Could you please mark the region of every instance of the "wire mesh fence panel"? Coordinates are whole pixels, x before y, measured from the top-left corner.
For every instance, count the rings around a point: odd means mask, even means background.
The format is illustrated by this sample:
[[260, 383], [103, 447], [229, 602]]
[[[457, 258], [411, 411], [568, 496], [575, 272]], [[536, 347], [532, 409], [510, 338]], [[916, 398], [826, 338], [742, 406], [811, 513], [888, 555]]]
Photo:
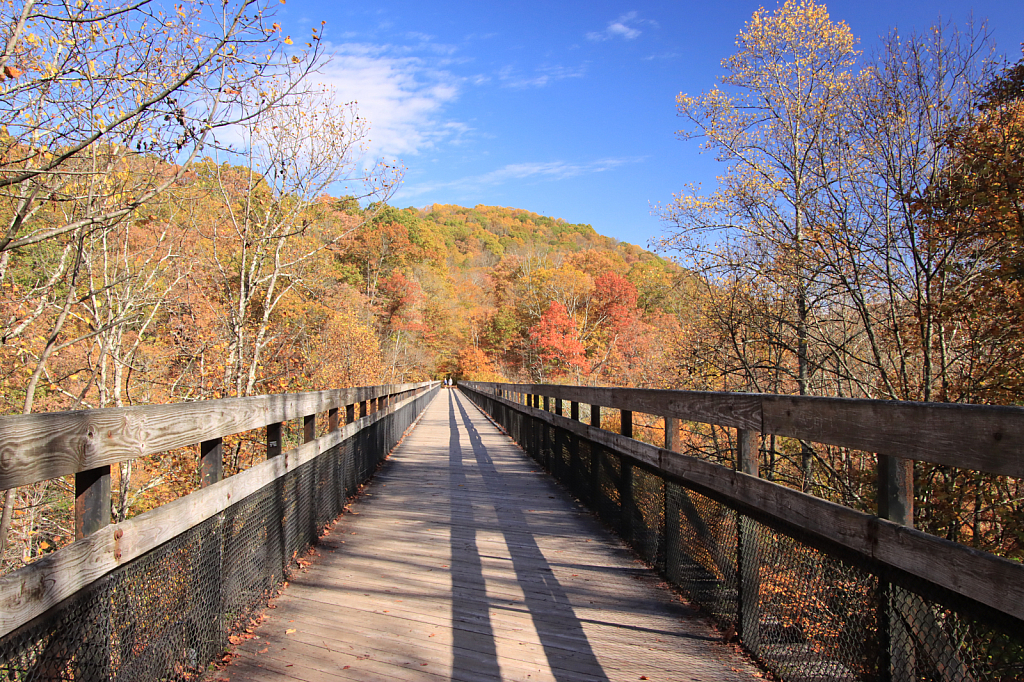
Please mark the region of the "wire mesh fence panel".
[[110, 601], [110, 576], [95, 582], [61, 604], [60, 608], [45, 618], [38, 618], [0, 640], [0, 671], [3, 675], [2, 679], [24, 681], [102, 680], [110, 678], [110, 622], [105, 605]]
[[666, 502], [666, 528], [670, 527], [674, 542], [666, 542], [666, 575], [722, 627], [734, 626], [738, 621], [737, 528], [737, 516], [733, 510], [710, 498], [674, 483], [667, 485]]
[[878, 581], [876, 576], [745, 517], [740, 522], [758, 537], [746, 558], [758, 573], [759, 592], [755, 603], [756, 622], [747, 623], [745, 638], [748, 647], [780, 678], [789, 681], [831, 680], [846, 681], [879, 679], [878, 598]]
[[888, 640], [887, 657], [881, 664], [888, 669], [892, 680], [921, 680], [1002, 682], [1024, 680], [1024, 628], [1019, 621], [916, 578], [902, 574], [885, 574], [881, 580], [880, 632]]
[[437, 391], [433, 389], [248, 496], [133, 561], [124, 564], [39, 617], [0, 638], [0, 679], [25, 682], [49, 680], [98, 681], [199, 680], [212, 660], [225, 649], [231, 635], [247, 627], [279, 587], [293, 558], [304, 553], [316, 540], [322, 528], [342, 511], [347, 499], [368, 478]]
[[593, 468], [591, 472], [596, 498], [596, 505], [595, 510], [601, 519], [612, 528], [621, 528], [622, 524], [619, 492], [620, 470], [620, 461], [619, 457], [605, 448], [594, 444], [591, 449]]
[[632, 495], [631, 516], [629, 523], [631, 543], [641, 557], [651, 565], [664, 566], [665, 481], [662, 477], [641, 467], [634, 467], [631, 479], [632, 483], [631, 490]]

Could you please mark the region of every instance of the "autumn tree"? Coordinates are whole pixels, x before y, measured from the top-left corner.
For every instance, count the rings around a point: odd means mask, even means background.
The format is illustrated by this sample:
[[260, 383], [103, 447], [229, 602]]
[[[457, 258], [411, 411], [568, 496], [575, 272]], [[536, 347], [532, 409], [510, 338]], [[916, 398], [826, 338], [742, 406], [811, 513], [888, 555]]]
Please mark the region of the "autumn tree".
[[[9, 307], [0, 331], [5, 344], [19, 343], [18, 361], [31, 367], [20, 411], [32, 412], [38, 386], [56, 352], [139, 318], [134, 304], [117, 320], [104, 311], [98, 328], [83, 329], [77, 307], [82, 301], [97, 305], [93, 264], [104, 257], [98, 252], [115, 242], [126, 243], [119, 236], [105, 242], [102, 233], [113, 229], [177, 183], [201, 149], [217, 143], [217, 133], [241, 120], [239, 104], [245, 100], [264, 110], [277, 104], [260, 86], [271, 71], [294, 88], [319, 60], [319, 36], [311, 36], [306, 57], [284, 55], [291, 38], [281, 36], [268, 11], [269, 4], [258, 0], [185, 3], [166, 13], [148, 1], [115, 6], [101, 2], [71, 4], [44, 0], [25, 0], [0, 6], [3, 27], [0, 68], [0, 287], [19, 303]], [[36, 259], [52, 266], [26, 281], [10, 281], [19, 260]], [[7, 491], [0, 528], [0, 557], [11, 521], [13, 492]], [[56, 248], [60, 257], [37, 258]], [[31, 331], [35, 344], [20, 341]], [[144, 278], [138, 272], [118, 280]]]
[[241, 128], [243, 135], [240, 150], [223, 156], [230, 160], [240, 156], [243, 164], [216, 163], [216, 158], [204, 166], [216, 195], [218, 216], [208, 230], [196, 225], [206, 236], [210, 262], [227, 303], [227, 354], [224, 365], [223, 386], [230, 395], [252, 395], [260, 378], [260, 367], [268, 344], [272, 339], [271, 322], [284, 300], [300, 294], [314, 261], [361, 223], [361, 217], [336, 215], [330, 220], [312, 221], [310, 213], [321, 196], [338, 183], [356, 187], [361, 198], [386, 199], [397, 184], [397, 175], [394, 168], [380, 164], [366, 172], [361, 164], [368, 128], [366, 120], [359, 117], [355, 105], [337, 102], [330, 91], [292, 95], [282, 91], [278, 106], [267, 110], [257, 109]]
[[967, 383], [960, 391], [970, 400], [1004, 403], [1018, 402], [1024, 388], [1024, 365], [1020, 364], [1024, 346], [1024, 288], [1024, 118], [1024, 59], [992, 78], [981, 91], [977, 111], [949, 128], [946, 147], [951, 157], [943, 175], [936, 177], [914, 207], [928, 241], [957, 246], [945, 268], [949, 278], [949, 295], [937, 313], [962, 328], [974, 346], [975, 356], [969, 366]]
[[[844, 22], [832, 22], [825, 7], [810, 0], [789, 0], [773, 12], [758, 10], [737, 37], [738, 52], [723, 61], [722, 86], [698, 96], [678, 95], [677, 112], [693, 126], [678, 133], [682, 139], [702, 138], [704, 147], [730, 166], [713, 195], [681, 194], [661, 213], [673, 228], [661, 245], [680, 251], [689, 265], [705, 269], [709, 284], [722, 277], [761, 283], [787, 304], [781, 318], [787, 335], [777, 339], [794, 363], [784, 365], [800, 395], [811, 393], [813, 365], [810, 324], [823, 293], [815, 287], [817, 275], [807, 236], [815, 230], [813, 204], [829, 185], [829, 171], [820, 167], [820, 144], [836, 134], [836, 116], [852, 84], [852, 69], [857, 55], [853, 36]], [[805, 445], [802, 464], [806, 488], [811, 485], [813, 457]]]
[[578, 384], [581, 375], [589, 371], [590, 363], [586, 356], [584, 344], [580, 341], [576, 323], [562, 303], [553, 300], [536, 325], [529, 330], [531, 339], [543, 364], [540, 368], [541, 379], [550, 378], [556, 379], [568, 375], [574, 377]]

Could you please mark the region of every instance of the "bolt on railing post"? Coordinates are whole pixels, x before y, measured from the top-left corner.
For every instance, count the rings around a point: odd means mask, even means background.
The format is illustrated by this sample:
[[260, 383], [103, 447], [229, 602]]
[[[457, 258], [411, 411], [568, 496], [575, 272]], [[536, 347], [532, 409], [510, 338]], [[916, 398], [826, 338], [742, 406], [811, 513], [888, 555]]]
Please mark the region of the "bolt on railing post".
[[[620, 453], [619, 457], [620, 465], [619, 487], [620, 510], [620, 531], [624, 539], [628, 542], [632, 542], [633, 537], [634, 517], [637, 512], [634, 496], [633, 483], [633, 464], [631, 458]], [[633, 411], [620, 410], [621, 435], [631, 439], [633, 435]]]
[[[739, 594], [738, 599], [738, 628], [740, 636], [748, 649], [756, 654], [760, 649], [760, 542], [755, 521], [745, 515], [738, 513], [737, 561]], [[759, 476], [757, 438], [756, 432], [746, 429], [737, 429], [737, 458], [736, 467], [738, 471], [755, 477]]]
[[[879, 615], [880, 635], [883, 657], [883, 676], [887, 673], [889, 682], [910, 682], [917, 679], [916, 670], [916, 659], [913, 642], [902, 615], [899, 602], [901, 596], [910, 597], [907, 593], [887, 581], [880, 581], [880, 611]], [[913, 461], [883, 454], [877, 454], [877, 472], [878, 495], [877, 512], [879, 517], [909, 527], [914, 527], [914, 501]], [[904, 604], [904, 612], [910, 605]]]
[[213, 484], [221, 480], [223, 473], [223, 447], [221, 438], [218, 438], [201, 442], [200, 447], [200, 487], [203, 488]]
[[75, 473], [75, 539], [81, 539], [103, 528], [111, 523], [111, 485], [110, 466], [108, 465]]

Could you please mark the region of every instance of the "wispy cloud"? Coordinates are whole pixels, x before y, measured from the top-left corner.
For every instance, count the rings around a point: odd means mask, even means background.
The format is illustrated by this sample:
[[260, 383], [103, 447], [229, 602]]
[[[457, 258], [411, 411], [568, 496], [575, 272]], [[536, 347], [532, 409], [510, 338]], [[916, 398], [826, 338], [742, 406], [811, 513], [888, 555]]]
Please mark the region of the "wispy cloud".
[[412, 198], [443, 190], [459, 190], [465, 192], [479, 191], [485, 188], [503, 185], [520, 181], [547, 182], [564, 180], [584, 175], [604, 172], [624, 165], [642, 162], [647, 157], [620, 157], [600, 159], [588, 162], [576, 162], [558, 161], [509, 164], [497, 169], [480, 175], [467, 177], [456, 180], [436, 183], [428, 182], [401, 188], [400, 195], [404, 198]]
[[646, 61], [661, 60], [665, 60], [674, 59], [680, 56], [680, 54], [676, 52], [664, 52], [662, 53], [652, 54], [642, 58]]
[[580, 78], [586, 74], [587, 64], [584, 63], [576, 67], [567, 67], [558, 65], [537, 67], [533, 72], [526, 74], [511, 66], [503, 67], [497, 74], [499, 82], [505, 87], [521, 89], [546, 86], [553, 82], [570, 78]]
[[[395, 157], [417, 153], [467, 132], [469, 126], [444, 119], [444, 109], [458, 98], [464, 80], [434, 63], [417, 55], [417, 51], [405, 46], [379, 45], [364, 43], [345, 43], [330, 46], [332, 61], [320, 71], [320, 80], [334, 88], [341, 99], [358, 102], [359, 115], [369, 120], [372, 131], [368, 151], [372, 156]], [[434, 55], [449, 53], [449, 48], [428, 43], [422, 49]]]
[[609, 22], [605, 30], [598, 32], [588, 32], [586, 35], [587, 39], [599, 42], [619, 38], [627, 40], [632, 40], [638, 38], [642, 32], [637, 26], [647, 24], [657, 26], [656, 22], [648, 20], [639, 19], [637, 12], [633, 11], [623, 15], [616, 19]]

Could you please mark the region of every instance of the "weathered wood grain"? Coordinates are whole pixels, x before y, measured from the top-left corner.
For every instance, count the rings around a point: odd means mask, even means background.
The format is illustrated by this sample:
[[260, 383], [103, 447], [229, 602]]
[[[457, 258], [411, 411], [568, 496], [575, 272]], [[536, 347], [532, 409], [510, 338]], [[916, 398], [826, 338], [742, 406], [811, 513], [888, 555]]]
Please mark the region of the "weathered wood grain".
[[792, 527], [809, 535], [929, 581], [1024, 621], [1024, 565], [952, 542], [758, 478], [709, 462], [670, 451], [594, 427], [488, 395], [490, 399], [572, 432], [595, 443], [643, 463], [671, 478], [716, 494], [740, 508]]
[[762, 396], [763, 431], [810, 441], [843, 446], [910, 459], [1024, 478], [1024, 408], [1012, 407], [788, 396]]
[[417, 399], [417, 394], [410, 394], [406, 399], [393, 405], [391, 410], [377, 412], [283, 453], [236, 475], [198, 490], [188, 495], [121, 523], [108, 526], [12, 573], [0, 577], [0, 637], [42, 613], [119, 566], [140, 556], [212, 517], [321, 454], [356, 435], [360, 431]]
[[0, 491], [116, 463], [148, 454], [166, 451], [322, 412], [338, 406], [367, 400], [372, 397], [418, 389], [438, 382], [338, 389], [311, 393], [273, 395], [173, 404], [49, 413], [0, 417]]

